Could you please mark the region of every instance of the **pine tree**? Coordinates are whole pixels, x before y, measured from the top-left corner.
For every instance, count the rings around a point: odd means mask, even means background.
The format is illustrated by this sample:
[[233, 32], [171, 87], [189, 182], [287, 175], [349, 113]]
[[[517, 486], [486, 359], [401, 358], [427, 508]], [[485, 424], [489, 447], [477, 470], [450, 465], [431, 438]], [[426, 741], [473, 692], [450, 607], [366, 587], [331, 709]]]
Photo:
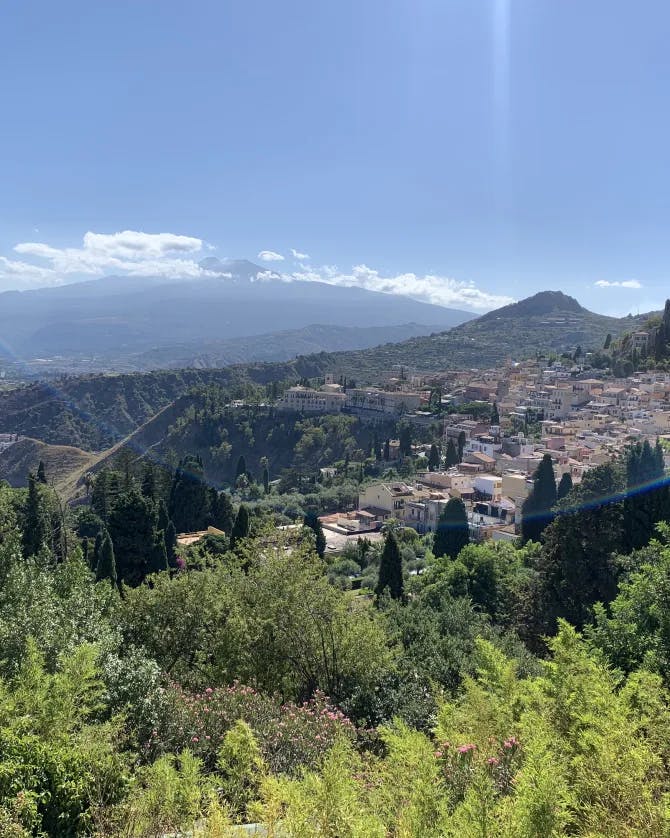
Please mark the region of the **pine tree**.
[[431, 444], [428, 461], [429, 471], [433, 472], [439, 469], [440, 463], [440, 454], [439, 450], [435, 444]]
[[557, 500], [557, 494], [556, 483], [552, 460], [550, 454], [545, 454], [542, 459], [533, 476], [533, 488], [524, 502], [522, 509], [522, 537], [524, 542], [531, 541], [539, 541], [545, 529], [551, 522], [553, 518], [552, 510]]
[[447, 556], [452, 559], [456, 559], [461, 551], [469, 542], [469, 528], [466, 509], [463, 501], [459, 498], [454, 497], [448, 501], [439, 519], [433, 543], [433, 553], [437, 558]]
[[466, 443], [466, 435], [464, 431], [461, 431], [458, 436], [458, 463], [462, 462], [463, 458], [464, 450]]
[[23, 552], [25, 559], [38, 554], [47, 541], [46, 513], [35, 474], [30, 473], [28, 480], [28, 493], [24, 510], [23, 543]]
[[377, 599], [387, 591], [392, 599], [402, 600], [404, 595], [404, 586], [401, 554], [395, 534], [391, 531], [387, 534], [383, 551], [381, 556], [378, 581], [376, 589]]
[[572, 478], [569, 472], [564, 472], [559, 482], [557, 490], [557, 500], [561, 500], [566, 497], [573, 487], [573, 483]]
[[46, 473], [45, 466], [44, 462], [40, 459], [37, 472], [37, 479], [39, 483], [46, 485], [47, 483], [47, 478]]
[[96, 568], [96, 581], [108, 579], [113, 586], [117, 584], [117, 573], [115, 557], [112, 541], [108, 533], [105, 533], [100, 549], [100, 556]]
[[315, 545], [317, 554], [322, 558], [325, 554], [326, 546], [326, 540], [322, 525], [314, 511], [308, 511], [304, 518], [303, 525], [314, 532], [316, 540]]
[[245, 505], [241, 503], [230, 535], [230, 545], [231, 549], [235, 549], [239, 542], [247, 537], [249, 533], [250, 525], [249, 513]]
[[459, 464], [460, 460], [453, 438], [449, 438], [447, 444], [445, 460], [447, 469]]

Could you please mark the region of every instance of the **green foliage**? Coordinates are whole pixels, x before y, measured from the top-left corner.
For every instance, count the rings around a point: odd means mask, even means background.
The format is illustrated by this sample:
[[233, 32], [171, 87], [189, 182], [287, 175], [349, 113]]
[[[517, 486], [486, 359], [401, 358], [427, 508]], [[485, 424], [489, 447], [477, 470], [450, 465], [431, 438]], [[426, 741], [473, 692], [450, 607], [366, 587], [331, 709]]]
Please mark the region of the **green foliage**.
[[552, 458], [549, 454], [545, 454], [542, 459], [533, 476], [533, 488], [523, 504], [522, 511], [522, 536], [524, 541], [540, 541], [543, 533], [552, 520], [552, 511], [557, 501], [557, 490]]
[[323, 558], [326, 550], [326, 538], [321, 524], [315, 512], [311, 511], [305, 515], [303, 525], [314, 533], [315, 541], [315, 548], [317, 555], [321, 558]]
[[463, 501], [459, 498], [454, 497], [449, 500], [439, 518], [433, 544], [433, 554], [439, 558], [445, 556], [455, 560], [461, 551], [469, 542], [469, 528], [466, 510]]
[[552, 634], [558, 618], [562, 618], [581, 628], [588, 622], [595, 602], [609, 603], [616, 594], [617, 570], [613, 557], [622, 547], [622, 504], [619, 499], [622, 488], [622, 477], [616, 465], [607, 464], [593, 469], [586, 473], [582, 481], [562, 503], [559, 513], [544, 535], [545, 545], [537, 563], [538, 581], [535, 610], [542, 620], [540, 632]]
[[389, 531], [386, 536], [383, 550], [380, 561], [379, 573], [376, 591], [378, 599], [386, 594], [396, 600], [402, 600], [404, 593], [404, 588], [402, 559], [396, 537], [393, 531]]
[[238, 720], [226, 734], [218, 754], [218, 771], [221, 775], [221, 789], [224, 797], [234, 814], [238, 816], [245, 816], [250, 805], [259, 798], [260, 787], [266, 771], [264, 762], [258, 744], [250, 727], [244, 720]]
[[231, 531], [230, 540], [230, 545], [231, 549], [235, 549], [239, 543], [246, 539], [249, 534], [250, 528], [250, 521], [248, 509], [243, 503], [239, 508], [234, 524]]

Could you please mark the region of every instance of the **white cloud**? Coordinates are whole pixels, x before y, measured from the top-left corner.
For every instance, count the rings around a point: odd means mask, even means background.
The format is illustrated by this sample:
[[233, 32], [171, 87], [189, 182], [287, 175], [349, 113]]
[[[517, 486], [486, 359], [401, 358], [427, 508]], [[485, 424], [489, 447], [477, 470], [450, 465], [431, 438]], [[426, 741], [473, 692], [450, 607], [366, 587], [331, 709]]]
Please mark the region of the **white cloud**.
[[[203, 239], [169, 233], [152, 234], [127, 230], [111, 234], [86, 232], [80, 247], [56, 247], [44, 242], [21, 242], [13, 250], [25, 258], [19, 262], [0, 255], [0, 290], [15, 288], [21, 289], [59, 284], [79, 278], [100, 276], [116, 273], [128, 276], [157, 276], [165, 278], [197, 278], [205, 276], [230, 276], [207, 264], [213, 257], [204, 260], [204, 268], [194, 257], [209, 248]], [[254, 279], [259, 282], [320, 282], [347, 287], [355, 287], [412, 298], [437, 305], [466, 308], [476, 312], [487, 311], [514, 301], [510, 296], [490, 293], [477, 287], [473, 283], [435, 274], [383, 273], [364, 264], [357, 265], [347, 271], [332, 265], [313, 267], [301, 260], [308, 259], [308, 255], [292, 249], [291, 253], [297, 261], [293, 270], [280, 273], [271, 269], [258, 271]], [[273, 251], [261, 251], [256, 257], [267, 263], [283, 261], [285, 257]], [[628, 283], [610, 283], [635, 288]]]
[[283, 261], [285, 257], [281, 254], [270, 250], [262, 250], [257, 254], [257, 258], [261, 260], [266, 262]]
[[[81, 247], [57, 248], [42, 242], [22, 242], [13, 247], [16, 253], [49, 263], [47, 268], [23, 262], [12, 264], [27, 266], [26, 274], [36, 271], [35, 280], [42, 280], [41, 284], [57, 284], [64, 275], [100, 276], [112, 272], [120, 272], [131, 276], [150, 275], [172, 278], [191, 278], [210, 274], [187, 256], [201, 253], [204, 243], [200, 238], [169, 233], [148, 234], [143, 232], [127, 230], [111, 234], [88, 232], [84, 235]], [[0, 278], [9, 273], [7, 259], [0, 263]]]
[[309, 254], [303, 253], [291, 247], [291, 254], [294, 259], [301, 261], [305, 261], [310, 259]]
[[641, 283], [635, 279], [630, 280], [618, 281], [599, 280], [595, 282], [595, 287], [606, 288], [615, 287], [633, 289], [639, 289], [643, 287]]
[[353, 267], [350, 273], [340, 272], [336, 266], [324, 266], [319, 269], [307, 269], [284, 275], [283, 279], [292, 279], [296, 281], [316, 281], [349, 287], [358, 287], [380, 292], [411, 297], [421, 301], [448, 307], [457, 307], [462, 306], [475, 311], [487, 311], [514, 302], [514, 298], [506, 295], [491, 294], [476, 287], [473, 283], [433, 274], [422, 275], [407, 273], [384, 276], [379, 271], [362, 264]]
[[59, 284], [60, 280], [51, 269], [37, 266], [26, 262], [12, 260], [0, 255], [0, 290], [35, 288], [53, 284]]

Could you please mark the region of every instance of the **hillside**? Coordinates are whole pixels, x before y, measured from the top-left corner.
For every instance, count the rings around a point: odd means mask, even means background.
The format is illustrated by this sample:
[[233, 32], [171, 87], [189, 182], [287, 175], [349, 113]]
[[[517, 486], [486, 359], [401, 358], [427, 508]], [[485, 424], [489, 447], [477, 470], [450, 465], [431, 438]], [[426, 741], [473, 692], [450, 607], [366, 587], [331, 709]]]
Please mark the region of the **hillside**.
[[[435, 327], [414, 323], [392, 326], [342, 326], [315, 324], [299, 329], [206, 342], [200, 341], [155, 349], [123, 358], [120, 365], [131, 371], [145, 371], [159, 369], [194, 368], [207, 369], [242, 363], [287, 361], [300, 355], [363, 349], [391, 342], [397, 342], [432, 333]], [[53, 365], [58, 369], [63, 365], [56, 360]], [[105, 361], [97, 366], [108, 366], [110, 361]]]
[[338, 354], [337, 370], [371, 381], [397, 364], [424, 372], [450, 368], [492, 367], [509, 357], [515, 360], [533, 356], [538, 352], [572, 352], [580, 345], [584, 351], [601, 349], [608, 333], [614, 337], [640, 326], [649, 314], [616, 318], [598, 314], [585, 309], [573, 298], [558, 291], [539, 293], [522, 301], [500, 308], [445, 332], [418, 337], [400, 343], [381, 346], [358, 352]]
[[254, 363], [209, 370], [189, 369], [115, 375], [68, 376], [51, 383], [40, 383], [0, 393], [0, 432], [13, 432], [42, 439], [52, 444], [71, 445], [87, 450], [103, 451], [131, 434], [169, 404], [194, 388], [214, 386], [227, 388], [231, 398], [242, 398], [273, 382], [294, 382], [300, 378], [322, 376], [328, 372], [344, 375], [362, 384], [382, 380], [395, 365], [428, 372], [443, 369], [495, 366], [508, 357], [519, 359], [540, 352], [574, 351], [579, 344], [585, 350], [601, 348], [608, 332], [614, 337], [635, 328], [649, 316], [611, 318], [585, 310], [573, 299], [559, 292], [544, 292], [444, 332], [357, 351], [309, 354], [281, 363]]
[[331, 326], [367, 328], [372, 321], [378, 328], [412, 322], [445, 329], [471, 318], [473, 314], [424, 303], [401, 296], [315, 282], [285, 281], [251, 262], [207, 260], [203, 277], [187, 280], [170, 280], [153, 277], [115, 277], [21, 292], [13, 291], [0, 294], [0, 331], [3, 347], [11, 347], [11, 357], [28, 360], [59, 358], [60, 363], [85, 360], [101, 367], [118, 365], [137, 354], [162, 350], [163, 362], [171, 363], [170, 347], [193, 343], [188, 356], [196, 357], [208, 342], [300, 329], [315, 323]]
[[40, 461], [44, 462], [47, 478], [61, 491], [72, 475], [83, 471], [96, 460], [91, 454], [71, 446], [49, 445], [39, 440], [28, 438], [23, 438], [0, 452], [0, 478], [14, 487], [26, 486], [28, 472], [36, 472]]

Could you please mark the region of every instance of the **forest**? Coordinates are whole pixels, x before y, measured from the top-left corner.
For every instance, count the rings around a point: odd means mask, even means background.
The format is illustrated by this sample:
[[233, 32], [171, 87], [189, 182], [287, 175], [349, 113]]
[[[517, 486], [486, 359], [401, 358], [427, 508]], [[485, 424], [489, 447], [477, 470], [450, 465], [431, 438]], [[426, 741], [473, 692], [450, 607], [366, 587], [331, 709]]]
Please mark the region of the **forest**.
[[[624, 460], [592, 469], [579, 486], [557, 484], [549, 460], [537, 469], [520, 542], [471, 544], [457, 498], [448, 503], [436, 534], [423, 536], [389, 521], [382, 543], [360, 541], [338, 556], [324, 555], [323, 533], [314, 512], [305, 513], [302, 525], [280, 530], [272, 506], [207, 486], [198, 456], [183, 458], [173, 470], [122, 459], [99, 473], [90, 487], [90, 504], [72, 509], [62, 503], [42, 467], [23, 489], [0, 488], [0, 833], [9, 836], [236, 836], [248, 824], [260, 824], [267, 836], [597, 836], [665, 835], [670, 829], [670, 631], [667, 620], [670, 577], [670, 508], [659, 447], [632, 445]], [[191, 546], [177, 545], [176, 534], [209, 526], [216, 529]], [[246, 464], [238, 462], [239, 477], [248, 480]]]

